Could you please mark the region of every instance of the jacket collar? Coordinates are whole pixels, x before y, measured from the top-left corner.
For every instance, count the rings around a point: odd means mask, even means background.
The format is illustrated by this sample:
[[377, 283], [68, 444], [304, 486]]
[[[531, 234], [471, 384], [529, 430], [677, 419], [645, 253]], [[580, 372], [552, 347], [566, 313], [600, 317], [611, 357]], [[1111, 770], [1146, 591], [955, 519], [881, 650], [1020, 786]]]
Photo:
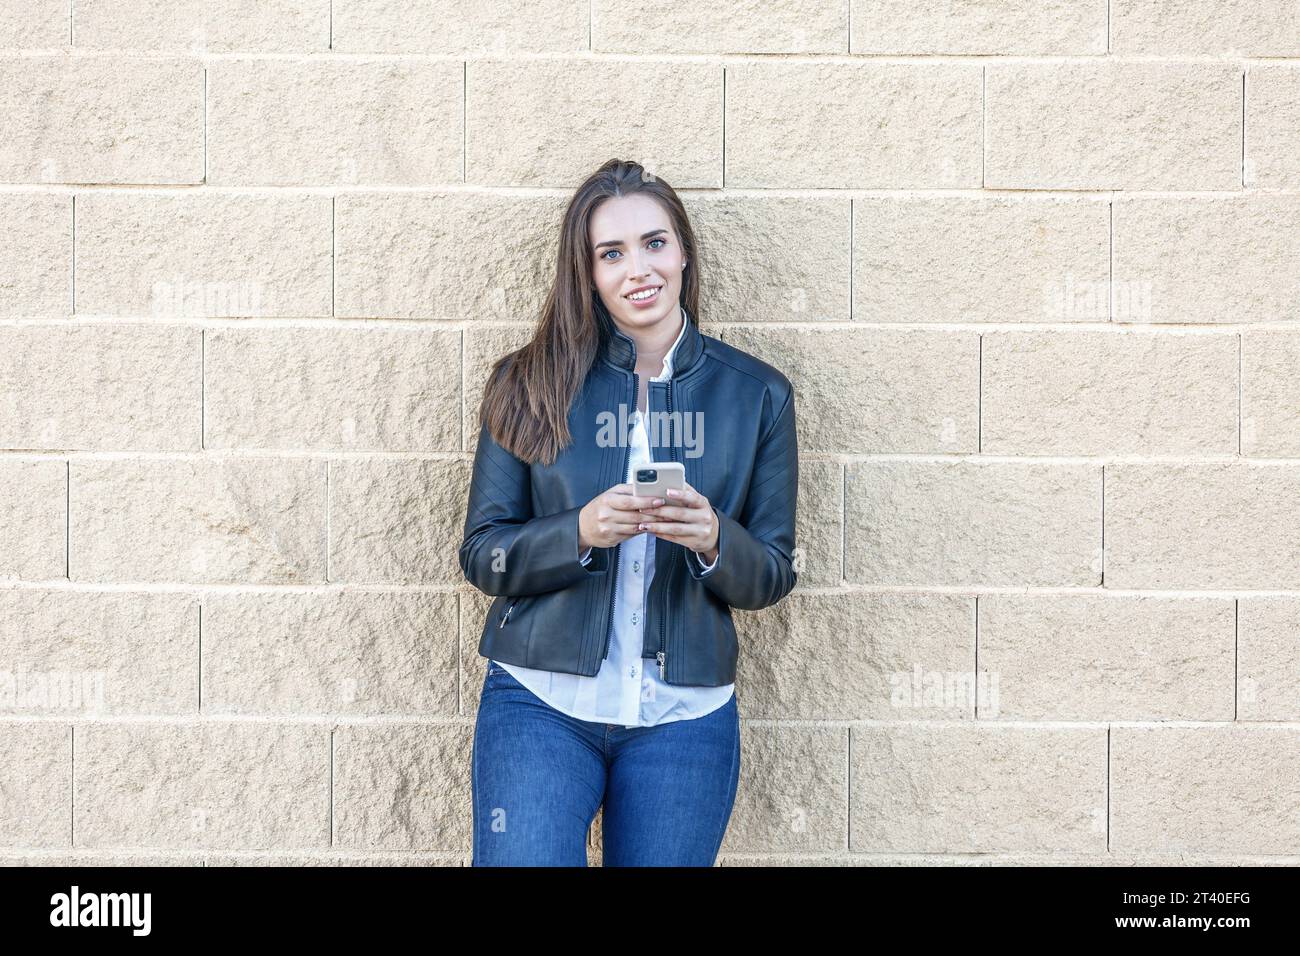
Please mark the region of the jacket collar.
[[[636, 348], [633, 339], [617, 327], [601, 304], [597, 309], [602, 332], [601, 357], [616, 368], [633, 373], [636, 367]], [[682, 375], [696, 363], [702, 354], [704, 343], [697, 326], [685, 309], [681, 306], [681, 314], [684, 324], [677, 341], [667, 356], [668, 371], [674, 377]]]

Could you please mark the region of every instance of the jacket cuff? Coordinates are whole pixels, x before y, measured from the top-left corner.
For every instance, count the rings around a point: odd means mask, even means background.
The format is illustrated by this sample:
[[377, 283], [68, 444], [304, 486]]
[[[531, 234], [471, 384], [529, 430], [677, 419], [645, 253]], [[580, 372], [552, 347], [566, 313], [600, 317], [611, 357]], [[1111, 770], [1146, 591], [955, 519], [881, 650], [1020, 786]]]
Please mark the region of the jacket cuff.
[[[537, 526], [525, 543], [517, 539], [514, 546], [524, 545], [524, 556], [530, 585], [536, 582], [544, 590], [552, 590], [571, 586], [589, 575], [604, 572], [607, 564], [602, 549], [593, 549], [588, 562], [580, 561], [578, 545], [580, 506], [557, 513], [532, 519], [528, 524]], [[546, 560], [549, 555], [555, 555], [556, 562]], [[564, 561], [559, 561], [559, 555], [569, 555]], [[559, 562], [554, 568], [546, 565]]]
[[[743, 525], [715, 507], [719, 525], [718, 540], [718, 559], [710, 571], [702, 571], [698, 561], [688, 561], [687, 566], [692, 577], [706, 585], [713, 593], [732, 607], [744, 610], [755, 610], [768, 606], [776, 600], [770, 593], [777, 583], [776, 558], [766, 545], [751, 534]], [[720, 560], [725, 553], [728, 557], [727, 561]]]
[[695, 566], [700, 569], [698, 577], [702, 577], [707, 575], [715, 569], [721, 556], [721, 549], [719, 546], [718, 553], [712, 563], [705, 564], [702, 555], [698, 552], [692, 552], [695, 558]]
[[701, 555], [697, 552], [691, 552], [694, 556], [694, 560], [688, 560], [687, 564], [691, 576], [696, 580], [701, 580], [711, 575], [720, 564], [724, 549], [722, 520], [724, 516], [714, 507], [713, 509], [718, 520], [718, 528], [719, 532], [716, 544], [718, 554], [713, 563], [705, 566]]
[[[582, 551], [579, 557], [579, 564], [590, 574], [602, 574], [608, 569], [608, 548], [599, 548], [592, 546]], [[575, 521], [575, 539], [577, 535], [577, 526]]]
[[[556, 513], [535, 517], [518, 526], [503, 526], [496, 535], [485, 535], [475, 542], [473, 552], [463, 546], [462, 565], [481, 570], [477, 577], [469, 577], [472, 583], [486, 594], [519, 596], [543, 593], [573, 586], [593, 575], [606, 573], [608, 562], [605, 549], [593, 548], [590, 561], [584, 564], [579, 560], [579, 506]], [[505, 551], [500, 568], [494, 568], [495, 557], [489, 556], [498, 546]]]

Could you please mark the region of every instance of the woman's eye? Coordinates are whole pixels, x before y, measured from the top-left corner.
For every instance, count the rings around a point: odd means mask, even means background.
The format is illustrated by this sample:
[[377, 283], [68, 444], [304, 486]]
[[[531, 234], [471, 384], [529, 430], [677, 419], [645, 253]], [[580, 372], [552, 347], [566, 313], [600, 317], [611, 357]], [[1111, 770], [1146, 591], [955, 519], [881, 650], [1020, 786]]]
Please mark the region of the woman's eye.
[[[612, 253], [616, 253], [619, 251], [614, 249], [609, 249], [600, 255], [599, 259], [603, 261], [613, 261], [612, 259], [606, 258]], [[667, 240], [661, 237], [657, 237], [649, 241], [651, 244], [656, 243], [660, 243], [663, 245], [667, 245]], [[655, 247], [655, 249], [661, 248], [663, 246]]]

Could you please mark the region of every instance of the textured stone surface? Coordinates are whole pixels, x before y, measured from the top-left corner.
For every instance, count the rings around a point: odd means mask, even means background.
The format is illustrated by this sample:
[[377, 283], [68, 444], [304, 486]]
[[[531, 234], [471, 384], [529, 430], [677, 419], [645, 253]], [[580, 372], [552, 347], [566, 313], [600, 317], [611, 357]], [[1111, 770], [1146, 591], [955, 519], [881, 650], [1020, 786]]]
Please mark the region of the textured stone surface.
[[[1246, 96], [1247, 141], [1244, 179], [1247, 186], [1271, 189], [1300, 189], [1300, 102], [1300, 69], [1295, 64], [1279, 65], [1264, 64], [1251, 67], [1247, 75]], [[1300, 51], [1300, 39], [1296, 39], [1296, 47]], [[1296, 29], [1300, 35], [1300, 23]]]
[[1268, 457], [1300, 457], [1300, 365], [1300, 331], [1284, 330], [1250, 330], [1241, 333], [1241, 452], [1245, 455]]
[[243, 853], [231, 855], [204, 855], [203, 860], [205, 866], [323, 867], [334, 866], [344, 867], [363, 866], [389, 867], [394, 866], [426, 867], [435, 866], [465, 866], [470, 864], [463, 856], [452, 852], [436, 853], [394, 852], [367, 854], [350, 851], [331, 852], [321, 851], [307, 854], [289, 854], [267, 853], [261, 854]]
[[1294, 853], [1300, 841], [1300, 727], [1291, 726], [1206, 725], [1190, 727], [1133, 726], [1119, 725], [1111, 728], [1111, 847], [1122, 852]]
[[205, 721], [182, 723], [91, 723], [76, 726], [74, 786], [76, 844], [88, 848], [234, 848], [261, 849], [328, 846], [330, 830], [330, 735], [328, 727], [303, 723], [270, 723], [239, 721]]
[[1043, 595], [989, 594], [979, 598], [979, 666], [990, 677], [981, 690], [980, 716], [1040, 720], [1233, 720], [1234, 612], [1232, 600], [1061, 594]]
[[1295, 596], [1261, 596], [1243, 596], [1238, 602], [1237, 717], [1243, 720], [1263, 720], [1300, 721], [1300, 643], [1295, 639], [1300, 630], [1300, 599]]
[[1106, 585], [1123, 588], [1300, 588], [1300, 566], [1294, 559], [1300, 551], [1300, 466], [1289, 464], [1212, 463], [1199, 464], [1118, 462], [1105, 467]]
[[969, 331], [781, 328], [736, 327], [725, 330], [723, 341], [780, 368], [796, 387], [799, 452], [975, 452], [978, 438], [978, 335]]
[[1103, 852], [1106, 848], [1107, 816], [1107, 740], [1105, 727], [1041, 727], [1018, 725], [897, 725], [853, 727], [851, 747], [851, 790], [853, 795], [850, 848], [856, 851], [963, 852]]
[[777, 60], [753, 60], [727, 66], [726, 185], [734, 187], [785, 188], [958, 188], [980, 186], [981, 67], [966, 63], [799, 63]]
[[21, 856], [0, 856], [0, 866], [95, 867], [116, 867], [131, 866], [154, 867], [199, 867], [204, 865], [204, 857], [198, 853], [172, 853], [143, 851], [130, 851], [120, 852], [87, 850], [80, 852], [45, 851], [28, 853]]
[[815, 0], [798, 4], [763, 4], [750, 0], [727, 0], [703, 5], [689, 0], [668, 0], [636, 9], [636, 16], [628, 16], [628, 8], [615, 0], [594, 0], [591, 4], [592, 51], [613, 53], [718, 54], [843, 53], [847, 49], [849, 9], [837, 0]]
[[0, 49], [43, 48], [67, 48], [70, 42], [69, 4], [61, 0], [7, 0], [0, 4]]
[[827, 248], [849, 244], [851, 235], [850, 204], [843, 199], [749, 196], [739, 199], [708, 193], [690, 198], [687, 207], [700, 249], [701, 274], [708, 276], [709, 294], [701, 299], [701, 322], [788, 322], [847, 321], [850, 317], [850, 263], [841, 255], [827, 255]]
[[165, 318], [329, 315], [331, 306], [331, 212], [329, 198], [320, 195], [214, 192], [164, 194], [133, 192], [99, 192], [78, 196], [76, 215], [77, 310], [84, 313], [147, 316]]
[[16, 847], [66, 846], [71, 842], [72, 795], [68, 785], [72, 772], [72, 735], [70, 727], [61, 723], [0, 721], [0, 798], [0, 846]]
[[1235, 335], [1125, 333], [1052, 331], [1048, 332], [986, 332], [982, 337], [981, 451], [996, 455], [1235, 454], [1238, 441], [1238, 343]]
[[41, 580], [65, 577], [66, 557], [68, 466], [66, 462], [51, 459], [35, 460], [0, 458], [0, 580]]
[[571, 190], [608, 158], [633, 155], [649, 171], [671, 182], [677, 188], [722, 186], [722, 68], [718, 64], [678, 61], [672, 63], [586, 59], [565, 62], [549, 59], [507, 59], [488, 57], [467, 62], [465, 99], [466, 113], [476, 119], [465, 132], [466, 182], [477, 184], [564, 187]]
[[198, 59], [143, 57], [94, 58], [55, 56], [0, 56], [0, 182], [51, 183], [200, 183], [204, 176], [204, 70]]
[[218, 714], [404, 714], [455, 715], [457, 703], [455, 682], [457, 611], [456, 595], [430, 592], [330, 592], [305, 593], [216, 593], [204, 600], [203, 653], [203, 711]]
[[848, 820], [848, 728], [799, 724], [783, 725], [743, 723], [739, 781], [731, 818], [722, 843], [721, 852], [753, 852], [759, 849], [780, 852], [805, 852], [843, 849], [846, 845]]
[[951, 0], [850, 0], [852, 32], [851, 52], [866, 54], [961, 54], [1062, 55], [1103, 54], [1107, 49], [1107, 0], [1014, 0], [992, 3], [975, 3]]
[[205, 334], [205, 448], [265, 448], [408, 452], [457, 451], [461, 442], [460, 399], [460, 334], [454, 330], [297, 328], [289, 329], [214, 329]]
[[72, 311], [72, 203], [68, 196], [42, 193], [0, 192], [0, 215], [6, 226], [0, 233], [0, 317], [17, 316], [37, 317], [41, 316], [64, 317]]
[[458, 584], [465, 582], [457, 556], [464, 529], [471, 463], [457, 460], [374, 460], [332, 461], [330, 468], [330, 580], [349, 583]]
[[532, 321], [538, 317], [556, 267], [552, 238], [561, 221], [563, 203], [553, 198], [467, 193], [446, 194], [360, 192], [340, 194], [336, 203], [336, 314], [341, 316], [510, 321]]
[[1300, 56], [1300, 11], [1292, 0], [1112, 0], [1110, 8], [1111, 50], [1117, 54], [1169, 55], [1253, 56]]
[[488, 659], [478, 653], [479, 638], [493, 598], [469, 587], [458, 594], [459, 612], [459, 658], [461, 675], [460, 686], [461, 715], [471, 716], [476, 713], [486, 675]]
[[984, 186], [995, 188], [1032, 189], [1235, 189], [1241, 186], [1242, 81], [1239, 68], [1230, 64], [1108, 61], [1103, 63], [994, 63], [987, 68]]
[[250, 51], [269, 52], [320, 52], [330, 48], [330, 0], [172, 0], [162, 5], [145, 0], [77, 0], [73, 7], [73, 28], [77, 48], [205, 52]]
[[839, 586], [842, 580], [843, 566], [843, 467], [839, 462], [811, 459], [801, 455], [796, 517], [794, 567], [797, 575], [796, 588]]
[[192, 594], [133, 591], [80, 591], [61, 589], [0, 589], [0, 714], [78, 718], [113, 715], [192, 714], [199, 709], [199, 601]]
[[136, 459], [83, 459], [72, 462], [70, 477], [70, 578], [75, 581], [162, 581], [204, 583], [297, 584], [324, 582], [326, 567], [325, 463], [304, 458]]
[[450, 851], [468, 851], [472, 846], [471, 762], [472, 730], [459, 723], [410, 724], [343, 725], [334, 731], [334, 827], [333, 846], [355, 850], [400, 849]]
[[840, 593], [828, 594], [794, 594], [774, 607], [756, 612], [733, 612], [742, 651], [738, 664], [737, 699], [742, 718], [830, 720], [920, 720], [972, 717], [976, 698], [970, 681], [975, 660], [974, 601], [970, 596], [946, 595]]
[[198, 329], [167, 325], [44, 325], [0, 327], [0, 399], [7, 411], [0, 419], [0, 447], [51, 450], [61, 449], [167, 451], [199, 449], [202, 389], [195, 386], [200, 370], [201, 333]]
[[[332, 0], [333, 49], [342, 52], [420, 53], [476, 55], [486, 53], [568, 53], [588, 50], [589, 4], [580, 0], [498, 0], [492, 4], [439, 0]], [[646, 11], [638, 11], [638, 19], [644, 20]]]
[[210, 61], [208, 69], [208, 182], [221, 185], [426, 184], [461, 180], [462, 167], [463, 105], [463, 67], [460, 62], [383, 59], [306, 60], [233, 58]]
[[1114, 209], [1114, 278], [1119, 291], [1129, 290], [1131, 300], [1150, 299], [1150, 322], [1263, 322], [1300, 318], [1300, 195], [1256, 195], [1240, 197], [1117, 198]]
[[859, 584], [940, 586], [969, 585], [1082, 587], [1099, 585], [1101, 566], [1101, 468], [1095, 465], [1012, 462], [878, 460], [848, 463], [846, 474], [846, 580]]
[[864, 197], [853, 199], [854, 269], [854, 317], [861, 320], [913, 322], [1106, 321], [1108, 314], [1109, 244], [1109, 212], [1106, 203], [1096, 200], [976, 198], [932, 199]]

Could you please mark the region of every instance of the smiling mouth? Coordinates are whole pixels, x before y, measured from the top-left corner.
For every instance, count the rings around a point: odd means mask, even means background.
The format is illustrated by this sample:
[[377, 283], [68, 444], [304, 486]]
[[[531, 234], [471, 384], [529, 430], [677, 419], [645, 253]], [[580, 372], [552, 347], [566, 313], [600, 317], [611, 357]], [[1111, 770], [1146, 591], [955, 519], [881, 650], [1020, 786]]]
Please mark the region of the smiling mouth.
[[655, 287], [651, 290], [642, 290], [635, 294], [624, 295], [624, 298], [634, 302], [641, 302], [650, 301], [656, 298], [663, 286]]

